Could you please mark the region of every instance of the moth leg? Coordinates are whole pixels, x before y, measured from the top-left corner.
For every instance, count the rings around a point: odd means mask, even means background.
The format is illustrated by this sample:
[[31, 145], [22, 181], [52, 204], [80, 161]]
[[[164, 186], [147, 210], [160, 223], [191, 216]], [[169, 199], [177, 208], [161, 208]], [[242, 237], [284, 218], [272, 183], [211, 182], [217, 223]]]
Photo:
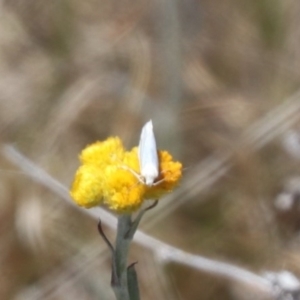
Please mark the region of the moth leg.
[[122, 166], [122, 168], [128, 171], [132, 174], [143, 184], [145, 184], [145, 180], [144, 180], [143, 176], [142, 176], [132, 169], [127, 166], [123, 165], [125, 166]]
[[153, 186], [157, 186], [158, 185], [164, 181], [165, 181], [164, 177], [163, 179], [157, 181], [153, 183]]

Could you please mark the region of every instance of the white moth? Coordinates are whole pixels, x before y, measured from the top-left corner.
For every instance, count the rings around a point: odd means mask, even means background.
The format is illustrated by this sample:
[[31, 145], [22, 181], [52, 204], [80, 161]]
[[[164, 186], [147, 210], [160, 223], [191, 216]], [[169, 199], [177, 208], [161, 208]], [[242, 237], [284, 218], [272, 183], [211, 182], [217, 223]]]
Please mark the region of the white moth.
[[159, 173], [159, 166], [157, 150], [155, 136], [153, 131], [153, 127], [152, 120], [149, 120], [143, 127], [141, 133], [138, 152], [139, 157], [140, 171], [140, 181], [149, 186], [155, 185], [154, 180], [158, 177]]

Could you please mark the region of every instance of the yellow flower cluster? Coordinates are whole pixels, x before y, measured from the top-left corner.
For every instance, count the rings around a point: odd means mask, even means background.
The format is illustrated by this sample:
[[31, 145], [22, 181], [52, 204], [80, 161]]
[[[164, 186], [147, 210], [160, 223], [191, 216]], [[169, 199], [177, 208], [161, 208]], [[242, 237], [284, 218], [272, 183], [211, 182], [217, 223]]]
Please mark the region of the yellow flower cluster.
[[130, 151], [125, 151], [121, 140], [117, 137], [111, 137], [102, 142], [97, 142], [88, 146], [81, 152], [80, 157], [81, 165], [77, 171], [74, 180], [70, 193], [73, 200], [80, 206], [88, 208], [102, 204], [107, 205], [110, 209], [120, 213], [132, 212], [136, 210], [140, 207], [144, 200], [151, 199], [159, 199], [162, 195], [171, 191], [178, 183], [182, 175], [182, 166], [180, 162], [174, 162], [171, 155], [166, 151], [158, 151], [160, 176], [156, 180], [159, 184], [151, 186], [146, 186], [134, 173], [140, 174], [140, 170], [137, 146]]

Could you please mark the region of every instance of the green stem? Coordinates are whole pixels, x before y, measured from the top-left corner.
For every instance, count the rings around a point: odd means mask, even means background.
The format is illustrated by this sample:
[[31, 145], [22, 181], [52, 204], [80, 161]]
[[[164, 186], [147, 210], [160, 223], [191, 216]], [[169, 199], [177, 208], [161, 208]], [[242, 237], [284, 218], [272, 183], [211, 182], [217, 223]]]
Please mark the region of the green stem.
[[130, 300], [128, 288], [127, 269], [127, 260], [129, 251], [130, 243], [132, 238], [127, 236], [127, 234], [130, 229], [132, 224], [131, 219], [131, 215], [121, 215], [118, 219], [117, 235], [116, 240], [116, 246], [114, 255], [113, 260], [113, 270], [116, 270], [113, 272], [112, 285], [113, 289], [116, 296], [117, 300]]

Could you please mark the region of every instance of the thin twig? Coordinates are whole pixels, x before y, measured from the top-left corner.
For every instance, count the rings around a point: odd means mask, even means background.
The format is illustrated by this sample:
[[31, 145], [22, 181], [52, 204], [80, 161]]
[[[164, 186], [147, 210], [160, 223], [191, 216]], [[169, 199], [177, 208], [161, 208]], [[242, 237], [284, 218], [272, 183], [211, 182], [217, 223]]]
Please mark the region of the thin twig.
[[[158, 240], [138, 230], [134, 237], [134, 241], [143, 246], [153, 251], [154, 254], [161, 259], [162, 257], [166, 261], [172, 261], [187, 265], [202, 271], [211, 273], [217, 276], [221, 276], [233, 280], [250, 285], [255, 288], [264, 292], [273, 297], [273, 289], [271, 284], [266, 279], [247, 270], [234, 265], [206, 258], [199, 255], [194, 255], [183, 251]], [[41, 169], [11, 146], [6, 146], [3, 150], [3, 154], [14, 163], [29, 176], [40, 183], [49, 188], [60, 196], [73, 206], [75, 205], [70, 200], [68, 190], [61, 184], [43, 170]], [[83, 212], [97, 220], [99, 220], [99, 215], [107, 226], [115, 229], [117, 221], [115, 217], [103, 209], [100, 208], [87, 210], [78, 208]]]

